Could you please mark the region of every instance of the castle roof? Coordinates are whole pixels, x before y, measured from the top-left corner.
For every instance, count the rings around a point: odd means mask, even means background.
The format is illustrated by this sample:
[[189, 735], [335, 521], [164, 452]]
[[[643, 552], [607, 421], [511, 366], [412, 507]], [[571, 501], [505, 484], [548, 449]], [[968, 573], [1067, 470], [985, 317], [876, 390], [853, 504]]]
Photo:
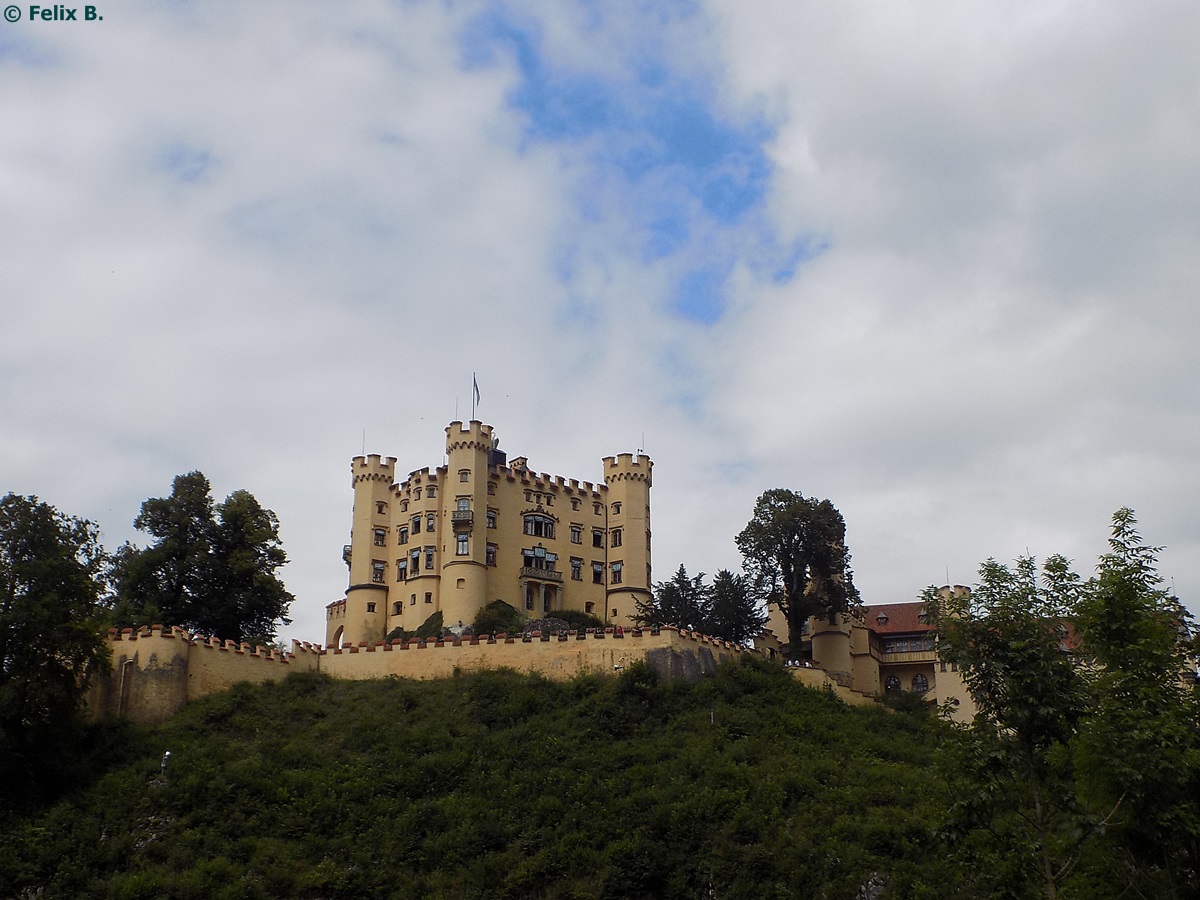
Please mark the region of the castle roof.
[[864, 607], [864, 623], [869, 630], [879, 634], [897, 634], [926, 633], [934, 630], [933, 626], [924, 620], [925, 601], [912, 601], [907, 602]]

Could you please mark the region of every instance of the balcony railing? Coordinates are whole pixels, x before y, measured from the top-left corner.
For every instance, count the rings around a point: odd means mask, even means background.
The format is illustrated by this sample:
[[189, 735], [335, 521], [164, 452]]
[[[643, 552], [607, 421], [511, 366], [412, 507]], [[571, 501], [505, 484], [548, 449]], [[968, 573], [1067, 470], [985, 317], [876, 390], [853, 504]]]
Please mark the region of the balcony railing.
[[938, 661], [938, 653], [934, 650], [916, 650], [918, 651], [896, 652], [883, 652], [879, 654], [879, 658], [882, 662], [889, 663], [930, 662], [934, 662]]
[[563, 574], [555, 570], [530, 567], [521, 567], [520, 574], [521, 577], [532, 578], [559, 582], [563, 581]]
[[469, 526], [473, 525], [473, 510], [453, 510], [451, 513], [452, 526], [458, 526], [462, 525]]

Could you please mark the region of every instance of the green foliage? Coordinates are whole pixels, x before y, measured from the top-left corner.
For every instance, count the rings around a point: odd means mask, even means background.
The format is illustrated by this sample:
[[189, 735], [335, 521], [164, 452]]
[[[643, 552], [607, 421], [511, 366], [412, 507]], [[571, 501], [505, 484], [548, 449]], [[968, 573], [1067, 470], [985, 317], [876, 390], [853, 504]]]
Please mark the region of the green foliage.
[[704, 630], [711, 635], [739, 643], [746, 643], [761, 633], [766, 617], [759, 605], [752, 595], [744, 576], [734, 574], [726, 570], [720, 570], [714, 577], [711, 593], [711, 602]]
[[718, 572], [712, 585], [704, 584], [704, 573], [690, 578], [682, 563], [671, 580], [656, 584], [650, 599], [636, 601], [636, 612], [632, 619], [640, 625], [671, 624], [740, 643], [746, 642], [760, 633], [766, 617], [751, 592], [745, 578], [725, 570]]
[[[812, 896], [851, 900], [874, 875], [887, 882], [887, 898], [966, 897], [932, 840], [932, 827], [944, 813], [946, 796], [929, 763], [941, 724], [871, 708], [853, 709], [800, 685], [776, 664], [723, 665], [714, 676], [695, 686], [660, 683], [647, 668], [635, 665], [618, 677], [590, 675], [565, 683], [507, 672], [483, 672], [437, 682], [337, 682], [310, 673], [260, 687], [245, 686], [196, 702], [163, 726], [136, 730], [136, 757], [99, 774], [93, 784], [66, 801], [0, 827], [0, 895], [79, 896], [495, 897], [531, 898]], [[158, 775], [164, 749], [173, 751], [165, 782]]]
[[436, 637], [442, 634], [444, 626], [444, 620], [442, 611], [437, 611], [429, 616], [415, 631], [411, 632], [399, 627], [393, 629], [386, 637], [389, 642], [396, 639], [406, 641], [415, 638], [423, 640]]
[[568, 609], [556, 610], [553, 614], [553, 618], [563, 621], [572, 629], [581, 631], [591, 628], [605, 628], [603, 620], [594, 615], [580, 610]]
[[635, 622], [642, 625], [667, 624], [694, 630], [701, 630], [708, 618], [711, 601], [711, 589], [703, 583], [704, 573], [692, 578], [688, 576], [685, 566], [681, 564], [671, 580], [654, 585], [652, 599], [648, 601], [637, 601], [637, 612], [633, 618]]
[[102, 574], [105, 561], [95, 524], [66, 515], [37, 499], [9, 494], [0, 499], [0, 772], [4, 773], [3, 805], [24, 801], [49, 787], [52, 777], [61, 777], [83, 731], [78, 712], [90, 670], [107, 662], [107, 648], [100, 635], [100, 602], [104, 589]]
[[758, 497], [752, 519], [734, 540], [744, 558], [744, 567], [758, 599], [766, 605], [775, 604], [787, 615], [790, 646], [799, 647], [804, 624], [813, 616], [831, 617], [857, 606], [859, 598], [850, 564], [851, 556], [846, 546], [844, 519], [830, 501], [805, 498], [801, 493], [775, 488]]
[[120, 593], [114, 615], [118, 624], [147, 624], [147, 620], [180, 626], [234, 640], [270, 645], [279, 622], [287, 624], [286, 612], [293, 599], [275, 573], [287, 560], [279, 541], [277, 517], [245, 490], [236, 491], [214, 507], [208, 480], [198, 471], [175, 477], [170, 498], [149, 499], [143, 505], [134, 525], [158, 540], [143, 550], [126, 544], [117, 552], [113, 571]]
[[[979, 710], [973, 722], [956, 729], [944, 743], [940, 762], [956, 799], [945, 831], [957, 856], [973, 874], [973, 889], [982, 896], [1189, 897], [1200, 895], [1200, 714], [1195, 693], [1180, 682], [1192, 637], [1188, 617], [1178, 600], [1163, 590], [1155, 568], [1156, 548], [1143, 545], [1130, 509], [1115, 513], [1109, 553], [1101, 558], [1096, 578], [1083, 582], [1062, 557], [1050, 557], [1039, 574], [1032, 559], [1022, 557], [1012, 570], [989, 559], [981, 568], [980, 586], [973, 594], [940, 599], [931, 589], [925, 594], [929, 609], [938, 611], [941, 656], [957, 666]], [[1072, 624], [1079, 644], [1070, 652]]]
[[488, 604], [480, 610], [472, 624], [474, 634], [520, 633], [524, 626], [525, 618], [516, 608], [501, 600], [497, 600]]

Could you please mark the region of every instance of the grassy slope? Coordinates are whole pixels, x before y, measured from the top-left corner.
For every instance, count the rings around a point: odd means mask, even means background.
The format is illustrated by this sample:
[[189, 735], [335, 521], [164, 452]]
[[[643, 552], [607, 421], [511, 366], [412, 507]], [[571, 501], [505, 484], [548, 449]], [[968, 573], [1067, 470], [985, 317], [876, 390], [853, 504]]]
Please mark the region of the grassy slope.
[[[0, 831], [0, 897], [41, 885], [44, 897], [779, 897], [852, 898], [874, 872], [887, 875], [889, 897], [945, 896], [946, 869], [929, 834], [944, 809], [945, 795], [931, 768], [936, 726], [920, 717], [850, 707], [794, 683], [778, 666], [728, 666], [698, 686], [660, 685], [643, 669], [562, 684], [506, 672], [482, 673], [440, 682], [333, 682], [317, 676], [294, 676], [283, 684], [240, 688], [195, 704], [161, 728], [122, 730], [124, 760], [59, 804]], [[157, 779], [162, 750], [173, 752], [166, 784]]]

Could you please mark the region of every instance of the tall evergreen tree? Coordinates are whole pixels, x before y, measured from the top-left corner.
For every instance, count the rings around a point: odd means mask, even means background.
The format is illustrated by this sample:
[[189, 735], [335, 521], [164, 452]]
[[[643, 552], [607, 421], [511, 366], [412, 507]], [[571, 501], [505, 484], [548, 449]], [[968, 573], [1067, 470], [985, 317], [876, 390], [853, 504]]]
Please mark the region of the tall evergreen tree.
[[752, 595], [744, 576], [720, 569], [715, 576], [711, 589], [711, 602], [705, 631], [714, 636], [739, 643], [746, 643], [760, 633], [766, 617], [761, 608]]
[[703, 583], [703, 573], [693, 578], [688, 576], [685, 566], [681, 564], [672, 579], [655, 585], [652, 598], [648, 601], [638, 601], [634, 620], [642, 625], [669, 624], [690, 629], [701, 629], [707, 623], [711, 601], [711, 589]]

